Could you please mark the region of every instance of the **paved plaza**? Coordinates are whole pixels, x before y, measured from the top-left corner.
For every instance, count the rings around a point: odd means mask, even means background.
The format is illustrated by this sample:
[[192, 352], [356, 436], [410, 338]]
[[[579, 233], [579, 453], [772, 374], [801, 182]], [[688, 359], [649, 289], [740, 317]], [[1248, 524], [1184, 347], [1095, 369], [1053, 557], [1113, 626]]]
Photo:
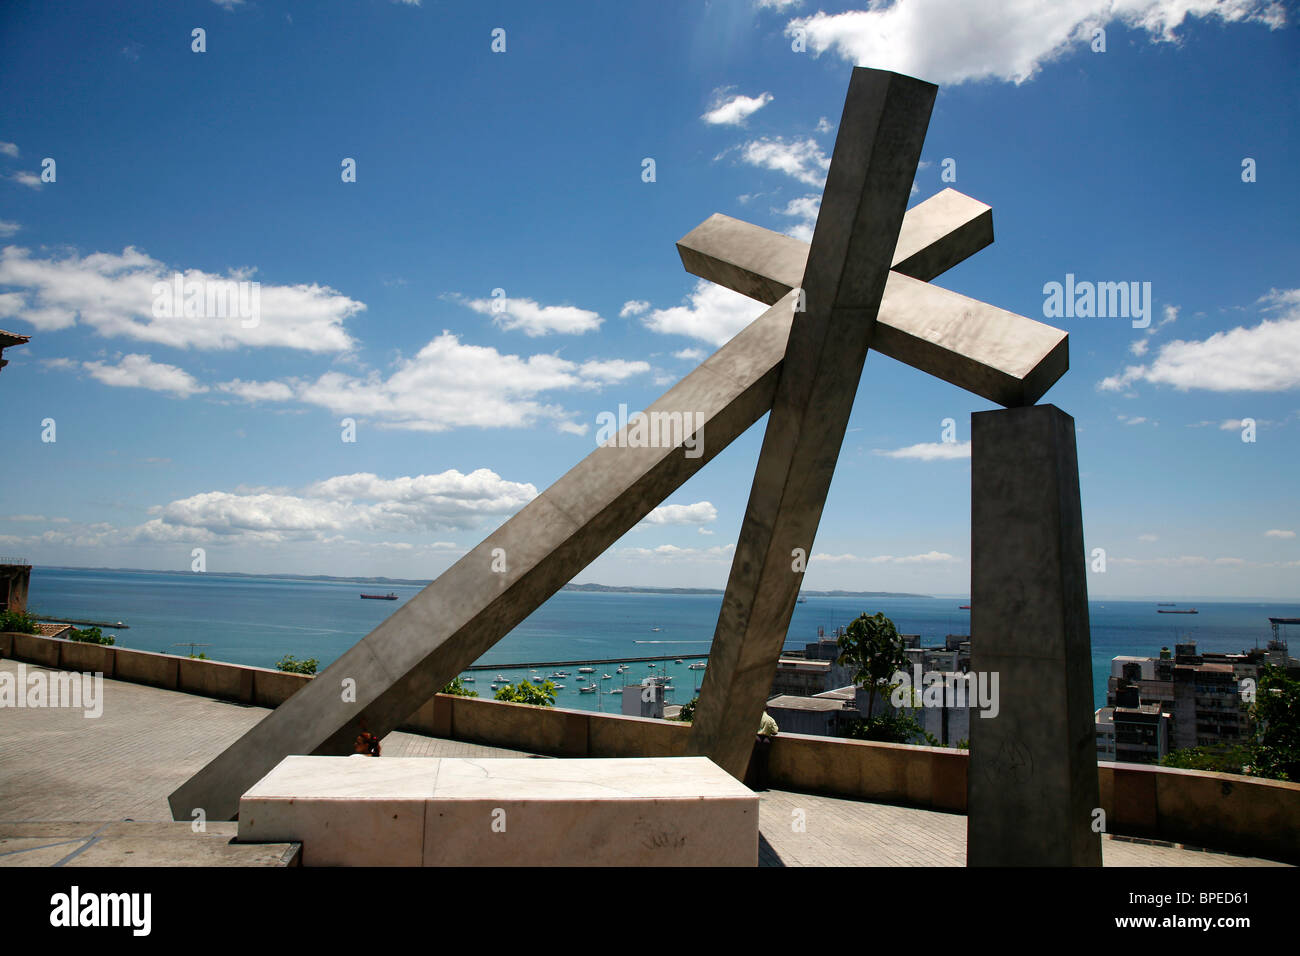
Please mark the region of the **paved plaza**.
[[[263, 717], [266, 709], [105, 679], [103, 716], [89, 720], [73, 709], [6, 709], [0, 713], [0, 865], [110, 865], [129, 861], [111, 854], [112, 843], [102, 837], [132, 833], [119, 822], [135, 820], [140, 836], [159, 841], [164, 833], [187, 834], [188, 823], [172, 823], [166, 796]], [[761, 864], [781, 866], [962, 866], [966, 855], [966, 819], [964, 815], [774, 790], [760, 795]], [[1279, 866], [1269, 861], [1175, 846], [1107, 837], [1102, 844], [1105, 866]], [[394, 731], [383, 740], [384, 756], [509, 757], [529, 756], [520, 752]], [[210, 823], [211, 848], [204, 844], [186, 859], [202, 865], [279, 865], [280, 851], [221, 855], [215, 846], [234, 833], [234, 824]], [[0, 671], [16, 672], [18, 663], [0, 659]], [[28, 673], [44, 670], [28, 663]]]

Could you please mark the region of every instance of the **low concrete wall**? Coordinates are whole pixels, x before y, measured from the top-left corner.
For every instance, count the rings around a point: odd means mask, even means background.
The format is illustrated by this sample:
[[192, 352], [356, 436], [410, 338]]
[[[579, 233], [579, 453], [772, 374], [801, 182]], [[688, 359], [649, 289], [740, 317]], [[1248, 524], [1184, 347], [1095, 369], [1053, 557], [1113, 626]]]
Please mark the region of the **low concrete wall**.
[[1138, 764], [1101, 762], [1099, 768], [1102, 802], [1110, 832], [1155, 838], [1300, 863], [1300, 783]]
[[[1098, 763], [1101, 803], [1108, 831], [1300, 863], [1300, 783], [1134, 764]], [[689, 724], [439, 694], [410, 716], [400, 729], [432, 736], [554, 756], [593, 757], [676, 756], [686, 754]], [[962, 813], [966, 810], [967, 751], [788, 734], [775, 737], [769, 756], [769, 783], [778, 788]], [[50, 667], [103, 673], [108, 677], [266, 707], [277, 707], [313, 677], [273, 670], [30, 635], [0, 633], [0, 656]]]

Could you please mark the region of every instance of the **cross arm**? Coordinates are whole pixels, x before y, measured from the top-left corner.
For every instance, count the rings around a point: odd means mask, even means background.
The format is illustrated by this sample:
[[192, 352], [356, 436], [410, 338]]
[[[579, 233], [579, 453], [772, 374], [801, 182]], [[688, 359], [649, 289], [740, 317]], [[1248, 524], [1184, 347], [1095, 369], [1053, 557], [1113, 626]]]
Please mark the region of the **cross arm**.
[[[715, 214], [676, 243], [686, 271], [770, 305], [802, 283], [810, 246], [806, 242], [720, 214]], [[900, 229], [891, 266], [892, 270], [927, 282], [993, 242], [992, 208], [953, 189], [947, 189], [908, 211]]]
[[[929, 284], [929, 280], [993, 242], [991, 207], [949, 188], [908, 211], [900, 228], [891, 271], [877, 317], [872, 349], [1006, 407], [1034, 404], [1068, 370], [1068, 335], [1059, 329]], [[776, 301], [802, 282], [809, 244], [726, 216], [715, 214], [677, 243], [687, 271], [761, 301]]]

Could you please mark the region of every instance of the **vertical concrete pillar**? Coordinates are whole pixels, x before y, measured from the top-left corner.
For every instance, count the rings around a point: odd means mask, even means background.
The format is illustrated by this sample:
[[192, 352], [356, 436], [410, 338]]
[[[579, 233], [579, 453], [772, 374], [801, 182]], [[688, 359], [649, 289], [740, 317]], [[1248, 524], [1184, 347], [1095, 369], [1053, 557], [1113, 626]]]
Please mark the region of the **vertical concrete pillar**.
[[1050, 404], [977, 413], [972, 416], [972, 610], [971, 614], [972, 670], [1000, 675], [997, 717], [972, 716], [968, 795], [968, 865], [1100, 866], [1101, 836], [1092, 829], [1094, 809], [1100, 806], [1095, 744], [1085, 560], [1074, 424], [1071, 417]]

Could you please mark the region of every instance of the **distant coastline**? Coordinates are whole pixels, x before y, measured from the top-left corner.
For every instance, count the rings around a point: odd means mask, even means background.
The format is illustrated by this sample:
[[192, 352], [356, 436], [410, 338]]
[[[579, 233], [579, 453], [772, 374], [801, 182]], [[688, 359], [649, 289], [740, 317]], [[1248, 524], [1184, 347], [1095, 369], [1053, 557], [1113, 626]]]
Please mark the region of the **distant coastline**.
[[[289, 580], [423, 586], [430, 584], [430, 579], [403, 579], [384, 577], [361, 577], [280, 573], [250, 573], [230, 571], [210, 571], [203, 574], [214, 577], [257, 578]], [[598, 593], [637, 593], [683, 595], [722, 595], [725, 589], [715, 588], [678, 588], [643, 586], [611, 586], [593, 583], [581, 584], [570, 583], [563, 586], [562, 591]], [[837, 597], [905, 598], [936, 599], [932, 595], [902, 592], [829, 590], [825, 591], [806, 590], [800, 593], [804, 596]], [[200, 576], [196, 572], [150, 569], [39, 565], [35, 567], [56, 570], [98, 571], [117, 573], [162, 574], [190, 577]]]

